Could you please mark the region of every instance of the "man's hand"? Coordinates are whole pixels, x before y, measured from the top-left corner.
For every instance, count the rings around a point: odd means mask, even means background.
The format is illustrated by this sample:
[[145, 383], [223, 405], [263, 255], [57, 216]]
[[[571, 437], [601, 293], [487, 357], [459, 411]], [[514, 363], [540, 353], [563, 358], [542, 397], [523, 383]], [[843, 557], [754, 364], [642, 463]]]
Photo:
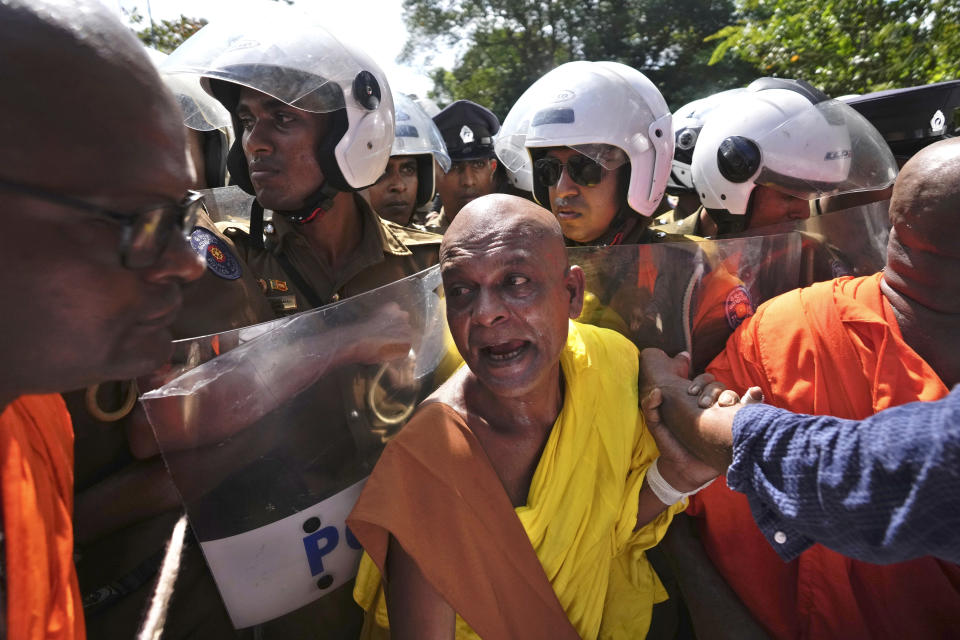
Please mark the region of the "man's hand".
[[[698, 376], [692, 383], [686, 380], [690, 360], [683, 353], [672, 359], [658, 349], [645, 349], [640, 356], [641, 378], [641, 406], [648, 424], [660, 424], [662, 431], [652, 431], [659, 444], [673, 452], [678, 444], [714, 471], [724, 474], [732, 459], [732, 425], [735, 414], [743, 404], [762, 402], [762, 394], [758, 388], [751, 388], [742, 399], [735, 393], [714, 380], [708, 373]], [[703, 469], [694, 471], [691, 475], [698, 476]]]
[[689, 381], [691, 359], [687, 352], [683, 352], [672, 358], [660, 349], [650, 348], [642, 350], [639, 359], [639, 396], [642, 400], [655, 388], [673, 384], [687, 385], [688, 393], [698, 397], [699, 406], [706, 408], [717, 402], [721, 393], [725, 390], [725, 386], [715, 380], [711, 374], [704, 373]]
[[662, 395], [659, 389], [654, 388], [640, 401], [647, 426], [656, 442], [661, 455], [657, 465], [664, 479], [680, 492], [691, 492], [720, 475], [718, 470], [703, 462], [687, 449], [661, 421], [659, 409], [662, 402]]

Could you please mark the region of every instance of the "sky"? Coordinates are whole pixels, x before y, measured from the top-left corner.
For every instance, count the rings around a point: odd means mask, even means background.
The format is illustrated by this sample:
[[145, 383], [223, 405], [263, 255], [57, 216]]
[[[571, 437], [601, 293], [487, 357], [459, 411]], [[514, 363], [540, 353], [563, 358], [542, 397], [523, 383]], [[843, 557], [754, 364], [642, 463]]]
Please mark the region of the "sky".
[[[377, 62], [386, 73], [393, 90], [425, 96], [433, 84], [426, 76], [428, 69], [399, 64], [395, 61], [408, 37], [403, 20], [401, 0], [298, 0], [294, 6], [301, 11], [323, 14], [331, 33], [358, 44]], [[271, 0], [149, 0], [154, 21], [177, 18], [182, 14], [192, 18], [204, 18], [211, 21], [234, 12], [254, 9], [259, 6], [276, 4]], [[147, 0], [104, 0], [120, 13], [137, 8], [146, 21], [148, 15]], [[453, 53], [442, 53], [433, 59], [436, 66], [452, 66]]]

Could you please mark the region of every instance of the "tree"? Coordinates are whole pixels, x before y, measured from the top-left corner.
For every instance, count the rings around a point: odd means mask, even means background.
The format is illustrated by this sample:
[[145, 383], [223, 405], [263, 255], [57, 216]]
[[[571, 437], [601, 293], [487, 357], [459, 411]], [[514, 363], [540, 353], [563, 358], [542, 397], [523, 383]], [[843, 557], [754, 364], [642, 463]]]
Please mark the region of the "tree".
[[[168, 54], [174, 50], [184, 41], [209, 22], [204, 19], [189, 18], [181, 14], [179, 18], [174, 20], [163, 20], [145, 25], [141, 28], [133, 28], [135, 35], [146, 45], [152, 48]], [[130, 23], [138, 27], [144, 23], [144, 18], [136, 8], [125, 13]]]
[[812, 3], [805, 0], [739, 0], [737, 22], [718, 31], [710, 39], [718, 42], [711, 59], [711, 63], [736, 58], [758, 66], [768, 75], [804, 79], [831, 95], [867, 92], [889, 88], [924, 84], [957, 78], [960, 74], [960, 60], [956, 55], [960, 42], [960, 4], [955, 0], [832, 0], [822, 3]]
[[439, 69], [432, 74], [434, 89], [430, 96], [442, 102], [465, 97], [489, 107], [502, 118], [524, 90], [547, 71], [567, 61], [584, 59], [620, 61], [640, 69], [659, 86], [674, 109], [694, 98], [744, 84], [759, 74], [752, 65], [737, 59], [726, 60], [712, 69], [707, 64], [714, 46], [704, 43], [704, 38], [733, 21], [733, 0], [552, 0], [404, 0], [405, 18], [411, 36], [401, 57], [409, 61], [419, 54], [426, 56], [444, 46], [461, 46], [461, 54], [453, 70]]

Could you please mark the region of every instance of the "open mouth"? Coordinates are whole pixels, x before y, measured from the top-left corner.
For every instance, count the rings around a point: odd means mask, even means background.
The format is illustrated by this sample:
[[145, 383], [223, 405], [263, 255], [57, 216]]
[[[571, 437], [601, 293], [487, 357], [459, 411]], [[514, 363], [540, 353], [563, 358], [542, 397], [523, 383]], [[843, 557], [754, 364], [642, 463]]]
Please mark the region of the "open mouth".
[[561, 220], [569, 220], [577, 218], [581, 216], [581, 214], [575, 211], [566, 209], [560, 209], [556, 214], [557, 218]]
[[506, 342], [488, 346], [481, 348], [481, 352], [484, 357], [496, 364], [505, 364], [510, 363], [520, 358], [526, 353], [530, 346], [530, 342], [522, 340], [512, 340]]

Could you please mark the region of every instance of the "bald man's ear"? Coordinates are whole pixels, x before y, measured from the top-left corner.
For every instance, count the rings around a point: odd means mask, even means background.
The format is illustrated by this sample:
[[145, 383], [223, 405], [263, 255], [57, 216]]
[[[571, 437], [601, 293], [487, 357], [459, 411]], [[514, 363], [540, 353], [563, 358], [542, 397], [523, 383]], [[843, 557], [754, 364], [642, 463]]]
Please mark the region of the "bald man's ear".
[[569, 313], [568, 314], [570, 319], [575, 319], [581, 315], [584, 300], [585, 282], [585, 276], [583, 271], [578, 265], [573, 265], [568, 270], [565, 276], [565, 285], [570, 297]]

